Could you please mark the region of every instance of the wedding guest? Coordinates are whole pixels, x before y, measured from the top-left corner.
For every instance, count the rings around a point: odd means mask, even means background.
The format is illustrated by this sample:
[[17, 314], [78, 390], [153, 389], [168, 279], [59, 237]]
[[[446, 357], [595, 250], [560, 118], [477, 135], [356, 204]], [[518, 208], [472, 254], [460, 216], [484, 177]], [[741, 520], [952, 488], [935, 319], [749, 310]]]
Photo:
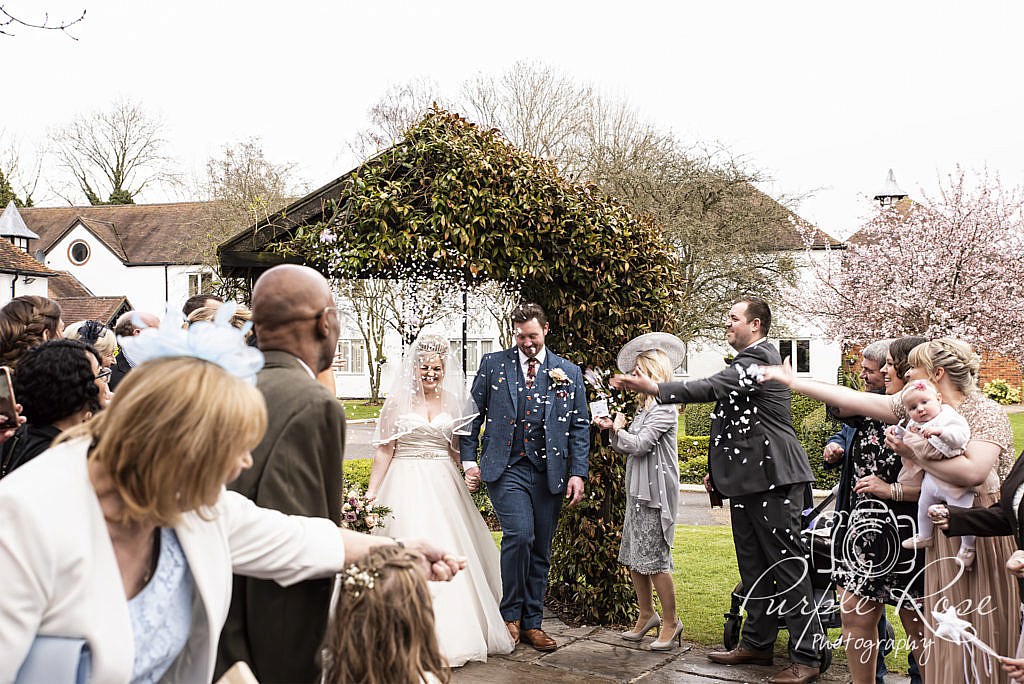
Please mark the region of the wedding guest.
[[[668, 650], [681, 640], [683, 625], [676, 612], [672, 554], [679, 494], [678, 429], [678, 410], [676, 404], [659, 404], [652, 395], [641, 398], [641, 408], [626, 430], [624, 417], [620, 412], [615, 418], [601, 417], [594, 420], [600, 429], [610, 431], [610, 445], [616, 452], [627, 455], [626, 468], [627, 502], [618, 562], [628, 567], [638, 601], [639, 615], [634, 628], [619, 635], [626, 641], [641, 641], [648, 632], [660, 626], [658, 638], [649, 645], [652, 650]], [[656, 332], [638, 336], [625, 345], [617, 357], [618, 370], [659, 383], [672, 381], [673, 371], [685, 359], [686, 345], [674, 335]], [[653, 591], [657, 592], [665, 617], [664, 621], [654, 610]]]
[[[892, 538], [907, 539], [915, 532], [910, 522], [916, 515], [917, 484], [896, 485], [901, 468], [901, 459], [885, 445], [884, 424], [880, 421], [846, 413], [831, 406], [830, 411], [842, 420], [851, 435], [846, 447], [838, 450], [826, 448], [822, 456], [827, 464], [843, 461], [836, 502], [838, 530], [833, 533], [835, 570], [832, 579], [839, 589], [843, 635], [852, 679], [859, 683], [878, 681], [885, 673], [881, 640], [886, 637], [885, 608], [887, 604], [896, 607], [912, 643], [911, 655], [918, 649], [912, 669], [916, 675], [916, 661], [922, 654], [922, 627], [913, 603], [923, 594], [923, 555], [892, 544]], [[894, 361], [890, 351], [895, 345], [898, 360], [905, 363], [905, 355], [893, 341], [885, 340], [868, 344], [862, 352], [861, 373], [865, 392], [879, 395], [902, 390], [903, 381], [895, 377], [886, 383], [882, 371]]]
[[[231, 597], [231, 572], [263, 577], [288, 585], [313, 577], [331, 577], [347, 563], [358, 562], [371, 548], [396, 542], [351, 532], [326, 519], [291, 516], [259, 507], [223, 486], [253, 464], [250, 451], [261, 439], [268, 420], [263, 398], [247, 379], [262, 365], [262, 356], [224, 328], [203, 339], [184, 339], [186, 331], [168, 325], [123, 342], [140, 365], [128, 376], [108, 409], [62, 437], [58, 444], [0, 482], [0, 574], [3, 578], [0, 607], [0, 681], [13, 681], [36, 637], [84, 638], [91, 654], [90, 682], [164, 681], [211, 682], [218, 637]], [[420, 541], [406, 541], [408, 548], [425, 553], [424, 572], [437, 579], [450, 579], [461, 563]]]
[[[987, 537], [1014, 536], [1019, 550], [1010, 556], [1006, 564], [1007, 572], [1017, 580], [1019, 590], [1024, 584], [1024, 547], [1024, 507], [1020, 506], [1024, 498], [1024, 458], [1018, 457], [1011, 470], [1002, 483], [998, 500], [986, 508], [976, 507], [961, 507], [938, 503], [929, 508], [929, 516], [936, 527], [948, 536], [962, 536], [966, 534]], [[1024, 634], [1016, 647], [1016, 658], [1002, 658], [1003, 668], [1017, 681], [1024, 681]]]
[[30, 295], [15, 297], [0, 309], [0, 365], [9, 366], [16, 371], [18, 361], [24, 351], [45, 341], [60, 338], [64, 328], [61, 309], [56, 302], [45, 297]]
[[[315, 375], [331, 367], [340, 331], [340, 322], [328, 282], [319, 272], [305, 266], [282, 265], [267, 270], [255, 284], [252, 294], [253, 321], [259, 347], [267, 360], [257, 377], [257, 387], [267, 406], [269, 418], [266, 434], [253, 451], [254, 466], [229, 487], [260, 505], [286, 513], [324, 518], [337, 525], [341, 514], [342, 463], [345, 427], [343, 410], [336, 397], [315, 381]], [[310, 579], [287, 589], [269, 580], [239, 575], [234, 578], [234, 599], [222, 634], [217, 669], [218, 676], [240, 659], [246, 662], [260, 682], [319, 682], [320, 672], [317, 658], [326, 627], [333, 584], [329, 579]]]
[[415, 554], [392, 545], [371, 549], [363, 560], [346, 568], [340, 576], [338, 599], [325, 639], [324, 684], [445, 684], [450, 681], [450, 672], [438, 647], [431, 596]]
[[60, 434], [88, 420], [101, 408], [101, 396], [107, 394], [106, 378], [99, 364], [99, 355], [91, 348], [78, 340], [54, 339], [25, 351], [19, 362], [20, 371], [13, 379], [14, 393], [21, 405], [26, 422], [0, 449], [0, 478], [44, 452]]
[[117, 342], [115, 333], [99, 321], [95, 320], [85, 320], [76, 322], [66, 327], [63, 333], [64, 338], [82, 341], [92, 347], [99, 353], [101, 366], [108, 369], [116, 362]]
[[[155, 328], [160, 325], [160, 319], [154, 315], [146, 312], [132, 310], [125, 313], [118, 317], [114, 327], [114, 332], [118, 338], [127, 338], [139, 335], [143, 329], [148, 327]], [[116, 391], [117, 386], [136, 364], [129, 356], [122, 345], [112, 367], [112, 373], [109, 384], [111, 391]]]
[[914, 348], [929, 340], [923, 336], [904, 336], [894, 339], [889, 347], [885, 364], [881, 370], [884, 381], [886, 395], [895, 395], [904, 387], [906, 380], [906, 374], [910, 370], [909, 355]]
[[[719, 664], [772, 664], [780, 619], [789, 626], [791, 664], [771, 678], [777, 684], [805, 684], [820, 675], [822, 626], [816, 612], [801, 608], [813, 604], [812, 585], [803, 560], [809, 553], [800, 533], [802, 511], [810, 502], [810, 484], [815, 479], [791, 422], [791, 394], [786, 386], [757, 383], [758, 367], [781, 362], [779, 351], [766, 340], [772, 322], [769, 304], [756, 297], [743, 297], [733, 304], [726, 317], [726, 341], [738, 352], [731, 365], [709, 378], [680, 382], [657, 383], [645, 377], [618, 375], [610, 380], [613, 386], [658, 396], [661, 403], [716, 402], [709, 446], [709, 475], [704, 479], [707, 490], [730, 499], [730, 514], [738, 564], [746, 596], [746, 614], [740, 644], [732, 651], [710, 653], [707, 658]], [[775, 595], [775, 586], [786, 588]]]
[[188, 298], [183, 306], [182, 313], [187, 320], [196, 309], [203, 308], [216, 309], [224, 302], [223, 298], [216, 295], [204, 293], [201, 293]]
[[[934, 461], [918, 459], [913, 451], [887, 435], [886, 445], [902, 457], [914, 460], [924, 470], [960, 486], [972, 487], [975, 491], [974, 507], [987, 507], [995, 501], [1002, 475], [1008, 472], [1012, 463], [1012, 431], [1004, 410], [978, 390], [977, 382], [980, 359], [966, 343], [946, 338], [920, 344], [910, 352], [908, 379], [928, 379], [939, 389], [945, 400], [966, 419], [972, 434], [963, 455]], [[974, 571], [963, 573], [963, 563], [955, 557], [960, 545], [943, 536], [937, 538], [926, 556], [924, 603], [922, 618], [932, 625], [932, 610], [946, 606], [958, 606], [964, 619], [970, 622], [977, 636], [1001, 654], [1015, 649], [1020, 631], [1018, 586], [1007, 578], [1002, 565], [1014, 550], [1011, 537], [996, 537], [977, 540]], [[800, 393], [888, 423], [895, 423], [908, 417], [898, 397], [882, 397], [796, 377], [788, 365], [762, 369], [764, 380], [783, 383]], [[937, 638], [928, 650], [928, 681], [954, 681], [963, 678], [967, 665], [963, 646]], [[1000, 669], [985, 653], [974, 652], [976, 681], [991, 682], [1001, 681]]]
[[[203, 306], [195, 309], [187, 315], [186, 320], [188, 324], [198, 321], [213, 321], [221, 305], [215, 306]], [[252, 313], [249, 308], [241, 304], [237, 304], [235, 311], [230, 320], [231, 324], [237, 328], [241, 328], [248, 322], [252, 320]]]

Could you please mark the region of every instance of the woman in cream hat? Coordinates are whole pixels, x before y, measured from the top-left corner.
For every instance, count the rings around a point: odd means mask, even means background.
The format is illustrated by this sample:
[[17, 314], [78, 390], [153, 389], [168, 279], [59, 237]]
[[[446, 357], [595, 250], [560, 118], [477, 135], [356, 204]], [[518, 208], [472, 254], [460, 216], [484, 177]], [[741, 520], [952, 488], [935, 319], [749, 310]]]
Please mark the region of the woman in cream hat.
[[[676, 405], [658, 404], [653, 396], [645, 396], [633, 422], [626, 429], [624, 416], [617, 414], [615, 418], [599, 417], [594, 420], [600, 429], [609, 431], [611, 445], [614, 450], [627, 456], [626, 467], [627, 504], [618, 561], [629, 568], [639, 604], [639, 615], [635, 628], [620, 635], [627, 641], [641, 641], [647, 633], [660, 627], [658, 639], [650, 644], [652, 650], [668, 650], [681, 640], [682, 624], [675, 612], [675, 592], [672, 577], [673, 564], [671, 555], [679, 491], [677, 436], [678, 413]], [[674, 370], [685, 358], [685, 344], [673, 335], [666, 333], [649, 333], [630, 340], [617, 355], [617, 366], [621, 372], [644, 376], [655, 382], [671, 381]], [[653, 591], [657, 591], [665, 616], [665, 621], [654, 611]]]

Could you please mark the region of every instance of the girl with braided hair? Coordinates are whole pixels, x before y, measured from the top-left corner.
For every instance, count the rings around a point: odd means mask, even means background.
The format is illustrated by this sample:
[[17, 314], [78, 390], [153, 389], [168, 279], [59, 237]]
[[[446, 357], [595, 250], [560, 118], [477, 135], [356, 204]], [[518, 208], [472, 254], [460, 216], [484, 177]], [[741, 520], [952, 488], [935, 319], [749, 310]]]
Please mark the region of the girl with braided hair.
[[431, 597], [416, 553], [391, 545], [372, 549], [363, 561], [349, 566], [341, 573], [337, 601], [325, 639], [324, 684], [422, 684], [426, 682], [448, 683], [451, 674], [440, 651], [435, 631]]
[[60, 305], [44, 296], [26, 295], [14, 298], [0, 309], [0, 365], [5, 365], [15, 369], [20, 356], [28, 349], [48, 340], [61, 337], [64, 327]]

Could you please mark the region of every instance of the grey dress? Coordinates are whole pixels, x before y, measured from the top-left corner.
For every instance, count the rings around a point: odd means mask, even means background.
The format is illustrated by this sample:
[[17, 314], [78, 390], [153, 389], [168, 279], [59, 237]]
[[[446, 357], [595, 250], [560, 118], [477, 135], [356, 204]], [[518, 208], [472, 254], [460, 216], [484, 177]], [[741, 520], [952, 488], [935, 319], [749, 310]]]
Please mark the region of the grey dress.
[[638, 413], [628, 428], [612, 433], [610, 443], [615, 451], [627, 455], [626, 474], [627, 504], [618, 561], [640, 574], [649, 575], [674, 570], [671, 554], [679, 494], [679, 473], [677, 440], [678, 414], [675, 406], [655, 403]]

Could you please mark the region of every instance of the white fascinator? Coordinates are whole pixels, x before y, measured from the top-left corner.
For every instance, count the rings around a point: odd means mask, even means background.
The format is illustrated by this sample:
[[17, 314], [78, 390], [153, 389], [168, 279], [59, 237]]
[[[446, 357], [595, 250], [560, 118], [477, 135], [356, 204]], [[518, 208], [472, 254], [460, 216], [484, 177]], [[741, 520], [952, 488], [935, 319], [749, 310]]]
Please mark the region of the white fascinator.
[[230, 321], [237, 308], [237, 304], [231, 300], [220, 306], [213, 321], [196, 321], [184, 329], [184, 319], [179, 310], [168, 305], [166, 313], [158, 327], [146, 327], [139, 319], [132, 322], [143, 329], [137, 335], [118, 338], [118, 342], [135, 365], [154, 359], [169, 357], [193, 357], [217, 364], [232, 374], [254, 384], [256, 373], [264, 366], [264, 357], [260, 351], [246, 343], [245, 336], [253, 324], [248, 322], [240, 328], [233, 327]]

